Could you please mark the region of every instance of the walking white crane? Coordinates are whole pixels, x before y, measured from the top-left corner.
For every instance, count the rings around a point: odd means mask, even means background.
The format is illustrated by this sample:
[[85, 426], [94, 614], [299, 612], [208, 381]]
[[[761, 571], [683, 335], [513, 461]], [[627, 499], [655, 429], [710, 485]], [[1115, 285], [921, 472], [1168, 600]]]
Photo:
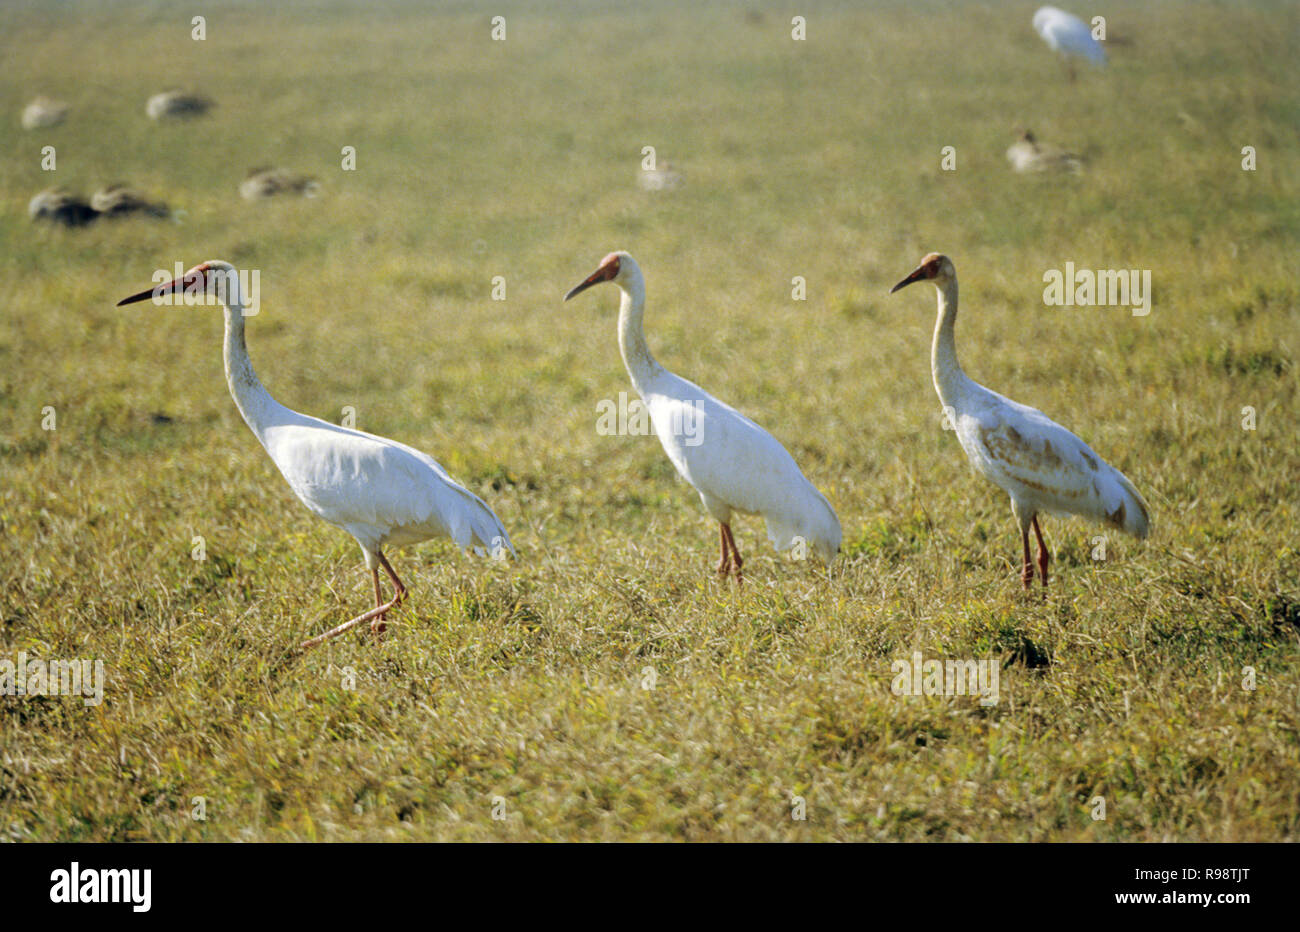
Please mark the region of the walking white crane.
[[719, 522], [721, 555], [716, 570], [724, 578], [732, 571], [740, 581], [743, 563], [730, 528], [733, 512], [763, 515], [770, 538], [778, 553], [794, 547], [814, 553], [829, 565], [841, 547], [841, 526], [830, 503], [804, 476], [783, 446], [760, 426], [694, 384], [666, 370], [652, 356], [646, 342], [643, 325], [645, 282], [639, 266], [627, 252], [607, 254], [596, 271], [566, 294], [565, 301], [601, 282], [614, 282], [621, 292], [618, 332], [621, 355], [633, 385], [646, 406], [656, 434], [677, 471], [696, 489], [706, 509]]
[[1039, 512], [1080, 515], [1100, 522], [1141, 539], [1147, 538], [1150, 525], [1148, 507], [1137, 489], [1122, 473], [1102, 460], [1084, 441], [1037, 410], [1014, 402], [976, 383], [965, 374], [957, 359], [954, 331], [959, 297], [955, 269], [949, 257], [931, 252], [914, 271], [891, 289], [891, 294], [914, 282], [930, 279], [938, 290], [938, 311], [931, 356], [933, 382], [948, 419], [961, 446], [976, 471], [1009, 493], [1013, 513], [1020, 527], [1023, 548], [1022, 585], [1030, 590], [1034, 576], [1028, 535], [1031, 526], [1038, 540], [1038, 570], [1046, 588], [1049, 557], [1037, 518]]
[[[158, 304], [168, 295], [216, 294], [225, 309], [224, 363], [230, 392], [240, 413], [300, 501], [314, 514], [350, 533], [360, 545], [374, 585], [376, 607], [300, 645], [309, 648], [369, 620], [373, 633], [383, 632], [385, 614], [402, 602], [408, 592], [382, 551], [384, 545], [400, 546], [442, 536], [449, 537], [463, 550], [471, 547], [499, 558], [515, 552], [499, 519], [483, 501], [450, 478], [433, 457], [400, 443], [297, 413], [273, 400], [254, 372], [245, 345], [244, 303], [237, 270], [227, 262], [213, 260], [197, 266], [178, 278], [121, 300], [118, 307], [152, 298]], [[383, 603], [378, 572], [382, 566], [396, 590], [392, 600]]]

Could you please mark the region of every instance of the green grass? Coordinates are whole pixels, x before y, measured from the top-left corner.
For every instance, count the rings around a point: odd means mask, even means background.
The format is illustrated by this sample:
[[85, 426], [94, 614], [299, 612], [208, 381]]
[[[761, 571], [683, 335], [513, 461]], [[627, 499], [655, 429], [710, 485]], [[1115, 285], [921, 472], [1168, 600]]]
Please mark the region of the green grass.
[[[1300, 13], [1293, 4], [1156, 3], [1114, 6], [1112, 66], [1071, 83], [1028, 25], [1033, 5], [808, 4], [808, 41], [795, 43], [782, 5], [563, 5], [564, 14], [506, 1], [508, 41], [493, 44], [481, 5], [216, 5], [203, 43], [189, 40], [191, 8], [164, 4], [6, 4], [0, 18], [0, 568], [0, 657], [102, 658], [106, 701], [0, 697], [0, 832], [17, 839], [1294, 840], [1300, 827], [1300, 550], [1297, 544], [1297, 252], [1300, 247]], [[253, 363], [279, 401], [333, 421], [351, 404], [360, 427], [425, 448], [499, 512], [521, 553], [510, 566], [471, 560], [434, 541], [395, 557], [413, 593], [380, 645], [357, 633], [298, 659], [287, 648], [366, 607], [369, 581], [352, 540], [302, 509], [240, 419], [223, 382], [217, 308], [113, 307], [162, 269], [211, 257], [261, 270], [262, 312], [248, 324]], [[753, 416], [783, 441], [840, 513], [846, 551], [832, 578], [772, 554], [757, 519], [738, 524], [748, 581], [741, 591], [712, 579], [716, 530], [651, 438], [597, 435], [597, 403], [630, 389], [617, 352], [612, 288], [562, 306], [560, 296], [616, 247], [632, 250], [647, 273], [649, 340], [662, 362]], [[927, 369], [934, 300], [926, 288], [885, 295], [931, 249], [951, 254], [962, 278], [961, 352], [970, 375], [1063, 421], [1136, 481], [1152, 505], [1157, 530], [1145, 545], [1109, 534], [1106, 562], [1090, 559], [1098, 527], [1048, 520], [1056, 577], [1045, 601], [1018, 594], [1016, 530], [1004, 495], [972, 474], [942, 422]], [[73, 231], [31, 225], [26, 200], [54, 182], [83, 190], [124, 179], [186, 211], [180, 223], [126, 220]], [[1005, 658], [1000, 701], [893, 696], [891, 663], [916, 649], [933, 658]], [[1155, 310], [1044, 307], [1042, 273], [1065, 265], [1152, 269]], [[1090, 156], [1081, 176], [1016, 177], [1002, 158], [1017, 125]], [[246, 204], [235, 193], [244, 171], [265, 163], [318, 176], [319, 198]], [[145, 97], [168, 86], [194, 87], [219, 101], [209, 119], [157, 127], [142, 115]], [[645, 144], [685, 174], [683, 189], [656, 197], [634, 185]], [[29, 134], [17, 113], [40, 92], [74, 105], [65, 125]], [[1242, 145], [1258, 148], [1258, 171], [1240, 171]], [[958, 171], [940, 171], [940, 148], [957, 147]], [[340, 171], [342, 146], [356, 146], [358, 171]], [[490, 300], [492, 276], [507, 277], [508, 301]], [[808, 279], [808, 301], [789, 300], [794, 275]], [[53, 178], [38, 162], [45, 144], [58, 150]], [[806, 799], [808, 820], [791, 820], [792, 795]]]

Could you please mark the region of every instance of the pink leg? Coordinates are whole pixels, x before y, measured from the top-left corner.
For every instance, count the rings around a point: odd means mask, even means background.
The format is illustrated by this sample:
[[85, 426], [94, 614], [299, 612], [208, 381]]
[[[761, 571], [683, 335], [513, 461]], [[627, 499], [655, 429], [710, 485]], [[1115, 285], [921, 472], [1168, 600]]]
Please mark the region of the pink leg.
[[[372, 570], [372, 576], [375, 598], [375, 607], [381, 607], [383, 603], [379, 579], [378, 569], [377, 567]], [[384, 622], [385, 615], [382, 613], [371, 621], [371, 629], [373, 633], [381, 634], [386, 630], [386, 626]]]
[[1038, 547], [1038, 567], [1044, 589], [1048, 587], [1048, 570], [1049, 556], [1047, 548], [1042, 535], [1036, 515], [1033, 519], [1032, 524], [1037, 539]]
[[390, 602], [372, 609], [367, 612], [339, 625], [323, 634], [307, 640], [300, 644], [300, 649], [306, 650], [344, 633], [359, 624], [382, 615], [397, 605], [400, 600], [400, 596], [396, 596]]
[[1027, 591], [1031, 591], [1034, 574], [1029, 539], [1029, 526], [1027, 525], [1022, 527], [1022, 536], [1023, 554], [1021, 578], [1023, 588]]
[[387, 573], [394, 585], [396, 590], [399, 603], [404, 600], [407, 594], [407, 588], [397, 576], [391, 565], [384, 555], [380, 552], [377, 556], [380, 563]]
[[[377, 556], [382, 566], [394, 584], [395, 590], [394, 605], [399, 604], [405, 599], [407, 592], [406, 588], [396, 574], [391, 565], [382, 552], [377, 552]], [[371, 622], [372, 633], [381, 634], [386, 630], [386, 626], [383, 622], [383, 614]], [[377, 598], [379, 592], [377, 570], [375, 570], [375, 582]]]
[[[299, 646], [302, 650], [309, 649], [344, 633], [362, 622], [371, 621], [372, 631], [379, 633], [384, 630], [383, 619], [384, 615], [403, 601], [407, 593], [406, 588], [397, 577], [391, 566], [383, 555], [379, 552], [378, 559], [394, 583], [396, 591], [393, 599], [339, 625], [322, 634], [302, 642]], [[373, 573], [377, 603], [381, 597], [376, 569]]]
[[726, 538], [726, 543], [730, 548], [732, 556], [732, 560], [735, 576], [738, 582], [743, 583], [743, 561], [736, 546], [732, 532], [728, 524], [722, 524], [722, 530]]
[[720, 578], [724, 579], [730, 574], [730, 553], [728, 547], [725, 525], [720, 524], [720, 546], [721, 550], [719, 563], [715, 569]]

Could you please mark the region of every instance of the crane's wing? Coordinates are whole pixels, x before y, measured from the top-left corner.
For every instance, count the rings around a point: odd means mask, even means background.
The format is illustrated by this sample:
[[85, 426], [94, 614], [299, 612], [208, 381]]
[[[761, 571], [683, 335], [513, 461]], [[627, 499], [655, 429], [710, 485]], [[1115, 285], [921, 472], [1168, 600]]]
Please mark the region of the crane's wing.
[[1085, 442], [1038, 410], [989, 393], [996, 401], [975, 414], [959, 418], [958, 438], [977, 470], [1010, 492], [1013, 497], [1038, 509], [1065, 514], [1077, 514], [1097, 520], [1143, 538], [1149, 529], [1149, 514], [1145, 502], [1128, 479], [1098, 456]]
[[737, 511], [764, 516], [773, 545], [779, 552], [797, 544], [799, 538], [826, 559], [833, 557], [840, 545], [841, 531], [837, 516], [825, 497], [808, 481], [783, 445], [759, 425], [692, 383], [668, 373], [644, 398], [661, 445], [681, 475], [706, 499], [714, 499]]
[[450, 537], [461, 549], [494, 552], [501, 548], [515, 552], [499, 519], [483, 501], [453, 480], [433, 458], [402, 443], [305, 417], [293, 423], [269, 429], [265, 439], [267, 450], [300, 500], [318, 516], [351, 532], [365, 548], [374, 549], [384, 543], [411, 543], [437, 536]]

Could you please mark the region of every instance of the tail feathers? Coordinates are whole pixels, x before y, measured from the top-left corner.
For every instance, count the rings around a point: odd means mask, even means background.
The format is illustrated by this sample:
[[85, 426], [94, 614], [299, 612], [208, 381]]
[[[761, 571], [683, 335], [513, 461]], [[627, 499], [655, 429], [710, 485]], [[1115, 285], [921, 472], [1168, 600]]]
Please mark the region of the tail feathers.
[[1114, 476], [1120, 488], [1121, 494], [1120, 501], [1114, 510], [1107, 513], [1105, 517], [1108, 524], [1139, 539], [1146, 539], [1149, 535], [1151, 523], [1148, 505], [1134, 485], [1120, 471], [1114, 470]]
[[467, 490], [463, 490], [467, 508], [461, 526], [453, 529], [452, 537], [461, 549], [472, 549], [476, 555], [497, 558], [507, 552], [517, 558], [517, 554], [502, 523], [488, 505]]
[[794, 549], [799, 558], [813, 553], [823, 562], [829, 565], [839, 552], [842, 538], [841, 526], [834, 511], [826, 500], [818, 493], [820, 507], [806, 513], [789, 516], [765, 515], [768, 535], [775, 550], [779, 552]]

